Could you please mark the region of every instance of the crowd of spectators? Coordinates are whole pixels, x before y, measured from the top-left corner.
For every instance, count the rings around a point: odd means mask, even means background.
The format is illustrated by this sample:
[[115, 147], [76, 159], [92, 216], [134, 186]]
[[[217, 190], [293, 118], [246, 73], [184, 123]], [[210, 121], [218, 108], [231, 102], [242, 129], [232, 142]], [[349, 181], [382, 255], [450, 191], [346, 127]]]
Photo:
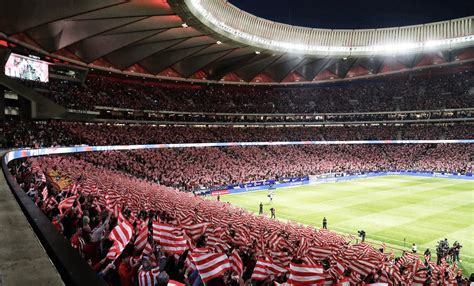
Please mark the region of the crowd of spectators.
[[[239, 256], [242, 262], [241, 267], [229, 268], [203, 285], [273, 285], [277, 282], [284, 283], [288, 278], [288, 270], [290, 263], [322, 268], [321, 284], [350, 283], [355, 286], [373, 283], [388, 283], [392, 285], [411, 285], [416, 282], [422, 285], [468, 285], [468, 281], [455, 264], [449, 265], [444, 260], [436, 263], [426, 256], [424, 261], [410, 253], [403, 253], [401, 257], [395, 257], [393, 253], [384, 253], [366, 243], [354, 244], [355, 237], [345, 237], [326, 230], [319, 230], [301, 225], [273, 220], [264, 215], [257, 216], [219, 201], [210, 201], [123, 173], [111, 170], [107, 167], [70, 156], [37, 158], [11, 165], [11, 171], [27, 194], [50, 219], [55, 227], [70, 243], [108, 285], [167, 285], [170, 278], [190, 285], [203, 286], [201, 269], [196, 269], [194, 257], [208, 253], [219, 253], [226, 256]], [[178, 236], [186, 240], [186, 250], [172, 251], [156, 236], [155, 222], [164, 224]], [[129, 223], [133, 231], [127, 245], [117, 255], [111, 230]], [[262, 263], [276, 270], [259, 277], [253, 274]], [[254, 152], [237, 148], [229, 151], [234, 154]], [[141, 239], [143, 233], [149, 233], [145, 247]], [[110, 154], [108, 163], [122, 158]], [[65, 207], [63, 202], [72, 198], [74, 202]], [[214, 263], [208, 262], [206, 267], [211, 268]], [[362, 146], [357, 146], [355, 151], [361, 151]], [[244, 155], [250, 159], [256, 157]], [[403, 152], [397, 152], [401, 157]]]
[[64, 146], [81, 144], [96, 145], [150, 144], [157, 143], [190, 143], [213, 142], [242, 142], [265, 141], [287, 141], [376, 140], [423, 139], [474, 139], [474, 124], [465, 123], [447, 124], [379, 125], [354, 126], [294, 127], [196, 127], [162, 126], [139, 124], [104, 124], [54, 121], [42, 122], [11, 121], [4, 126], [4, 135], [6, 139], [6, 146], [17, 147], [46, 147], [60, 145]]
[[105, 167], [130, 173], [136, 176], [185, 191], [273, 179], [277, 180], [287, 178], [330, 173], [353, 173], [378, 171], [412, 170], [457, 173], [473, 173], [474, 148], [473, 144], [451, 144], [383, 145], [317, 145], [295, 146], [263, 146], [233, 147], [220, 148], [215, 147], [175, 149], [136, 150], [124, 152], [116, 151], [83, 154], [78, 156], [85, 160]]
[[94, 110], [96, 106], [103, 106], [145, 110], [160, 110], [190, 112], [262, 113], [317, 113], [340, 112], [371, 112], [382, 111], [463, 108], [474, 106], [474, 96], [470, 90], [474, 85], [473, 71], [440, 75], [421, 75], [389, 77], [378, 79], [326, 84], [301, 88], [267, 87], [242, 87], [191, 85], [177, 85], [173, 86], [145, 81], [141, 82], [94, 75], [87, 78], [85, 85], [53, 79], [48, 83], [35, 83], [44, 94], [56, 102], [71, 109]]

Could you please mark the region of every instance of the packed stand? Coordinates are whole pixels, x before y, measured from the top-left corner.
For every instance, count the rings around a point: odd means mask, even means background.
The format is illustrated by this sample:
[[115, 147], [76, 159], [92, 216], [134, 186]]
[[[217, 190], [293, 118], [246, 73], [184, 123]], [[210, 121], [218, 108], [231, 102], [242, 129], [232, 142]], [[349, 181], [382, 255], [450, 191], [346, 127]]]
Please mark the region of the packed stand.
[[29, 122], [13, 121], [5, 123], [4, 130], [4, 135], [6, 139], [6, 146], [17, 147], [35, 147], [66, 146], [81, 144], [94, 145], [117, 145], [167, 143], [235, 142], [276, 141], [291, 141], [376, 140], [425, 139], [474, 139], [474, 124], [464, 123], [451, 124], [423, 125], [419, 124], [398, 126], [394, 125], [342, 126], [309, 127], [207, 127], [198, 127], [162, 126], [140, 124], [104, 124], [53, 121], [45, 122]]
[[94, 164], [121, 171], [164, 185], [173, 187], [185, 191], [190, 191], [222, 186], [267, 180], [280, 180], [286, 178], [332, 173], [340, 173], [353, 174], [361, 172], [380, 171], [414, 170], [418, 171], [460, 173], [464, 174], [473, 172], [474, 144], [435, 144], [389, 145], [316, 145], [294, 146], [262, 146], [232, 147], [220, 148], [216, 147], [171, 149], [137, 150], [124, 152], [116, 151], [83, 154], [77, 156]]
[[385, 253], [365, 243], [354, 244], [355, 237], [345, 237], [326, 230], [273, 220], [262, 215], [258, 216], [219, 201], [210, 201], [122, 173], [110, 170], [70, 156], [59, 157], [34, 158], [11, 166], [11, 171], [26, 192], [51, 220], [56, 229], [62, 234], [98, 274], [110, 285], [167, 285], [171, 279], [191, 285], [280, 285], [301, 285], [310, 281], [314, 284], [342, 284], [360, 285], [374, 283], [388, 283], [396, 285], [445, 285], [450, 284], [469, 285], [455, 264], [450, 265], [444, 259], [437, 263], [427, 256], [422, 260], [416, 255], [405, 253], [400, 257], [394, 257], [393, 253]]
[[440, 75], [418, 75], [390, 77], [378, 79], [326, 84], [301, 88], [244, 87], [190, 85], [174, 85], [144, 81], [125, 80], [95, 75], [89, 76], [84, 85], [53, 79], [48, 83], [28, 83], [39, 88], [38, 90], [54, 101], [71, 109], [94, 110], [96, 106], [103, 106], [143, 110], [161, 110], [187, 112], [263, 113], [328, 113], [351, 112], [369, 112], [407, 110], [434, 110], [450, 108], [465, 108], [474, 107], [474, 95], [470, 90], [474, 85], [473, 71]]

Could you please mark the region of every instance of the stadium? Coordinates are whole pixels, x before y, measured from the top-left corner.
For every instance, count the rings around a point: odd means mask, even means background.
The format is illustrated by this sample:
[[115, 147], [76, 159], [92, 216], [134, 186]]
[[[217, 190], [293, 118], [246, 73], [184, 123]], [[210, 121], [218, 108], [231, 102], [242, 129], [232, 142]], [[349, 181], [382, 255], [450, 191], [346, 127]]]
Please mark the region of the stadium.
[[[258, 286], [281, 285], [474, 285], [474, 10], [467, 0], [436, 10], [436, 0], [417, 6], [408, 1], [361, 1], [340, 9], [341, 2], [283, 1], [172, 0], [72, 0], [0, 1], [0, 150], [2, 169], [0, 176], [0, 285], [114, 285], [123, 286], [203, 285]], [[289, 13], [282, 18], [278, 13], [287, 6]], [[368, 11], [362, 18], [353, 16], [363, 9]], [[418, 14], [406, 11], [418, 7]]]

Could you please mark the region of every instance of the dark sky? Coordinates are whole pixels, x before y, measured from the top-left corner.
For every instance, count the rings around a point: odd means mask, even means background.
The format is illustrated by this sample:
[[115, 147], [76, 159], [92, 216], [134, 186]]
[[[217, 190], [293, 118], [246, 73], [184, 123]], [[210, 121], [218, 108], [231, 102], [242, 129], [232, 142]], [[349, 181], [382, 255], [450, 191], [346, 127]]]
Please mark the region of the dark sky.
[[442, 1], [436, 0], [354, 0], [350, 1], [342, 0], [228, 0], [233, 4], [243, 10], [261, 17], [276, 21], [290, 24], [310, 27], [343, 29], [348, 28], [365, 28], [388, 27], [426, 23], [474, 15], [474, 0], [446, 0]]

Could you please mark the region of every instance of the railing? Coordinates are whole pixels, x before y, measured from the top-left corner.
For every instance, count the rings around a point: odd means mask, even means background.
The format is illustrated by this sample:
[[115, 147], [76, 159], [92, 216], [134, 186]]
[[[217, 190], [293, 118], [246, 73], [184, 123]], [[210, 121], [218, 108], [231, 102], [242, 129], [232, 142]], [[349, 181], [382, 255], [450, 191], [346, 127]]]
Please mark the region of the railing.
[[470, 122], [474, 121], [474, 108], [447, 109], [433, 110], [393, 111], [372, 112], [334, 113], [224, 113], [202, 112], [160, 111], [130, 109], [100, 106], [95, 106], [95, 110], [99, 111], [99, 115], [91, 121], [98, 122], [113, 122], [113, 120], [120, 123], [143, 123], [165, 125], [260, 125], [304, 125], [313, 126], [330, 125], [383, 124], [439, 123], [449, 123]]
[[[159, 110], [161, 111], [153, 110], [143, 110], [124, 108], [104, 106], [95, 106], [94, 108], [97, 110], [108, 110], [112, 111], [135, 112], [166, 114], [208, 115], [225, 116], [328, 116], [351, 115], [365, 115], [404, 114], [424, 113], [443, 112], [458, 112], [462, 111], [469, 112], [474, 112], [474, 107], [470, 108], [462, 108], [440, 109], [415, 110], [401, 111], [390, 111], [368, 112], [344, 112], [310, 113], [234, 113], [212, 112], [195, 112], [177, 111]], [[80, 112], [94, 112], [92, 111], [77, 111]]]
[[184, 0], [193, 15], [210, 28], [234, 40], [259, 47], [282, 51], [286, 51], [309, 54], [326, 54], [343, 55], [415, 52], [437, 48], [448, 48], [474, 42], [474, 16], [426, 24], [390, 28], [347, 30], [319, 29], [288, 25], [267, 20], [248, 13], [239, 9], [225, 0]]
[[[93, 146], [84, 145], [68, 147], [54, 147], [34, 149], [23, 149], [13, 150], [5, 154], [2, 161], [5, 165], [14, 160], [24, 158], [42, 156], [68, 154], [86, 152], [113, 151], [123, 151], [147, 149], [185, 148], [221, 147], [250, 146], [280, 146], [303, 145], [350, 145], [379, 144], [474, 144], [474, 139], [451, 139], [449, 140], [358, 140], [336, 141], [278, 141], [246, 142], [220, 142], [198, 143], [181, 143], [159, 144], [127, 145]], [[9, 174], [8, 170], [3, 170]]]

